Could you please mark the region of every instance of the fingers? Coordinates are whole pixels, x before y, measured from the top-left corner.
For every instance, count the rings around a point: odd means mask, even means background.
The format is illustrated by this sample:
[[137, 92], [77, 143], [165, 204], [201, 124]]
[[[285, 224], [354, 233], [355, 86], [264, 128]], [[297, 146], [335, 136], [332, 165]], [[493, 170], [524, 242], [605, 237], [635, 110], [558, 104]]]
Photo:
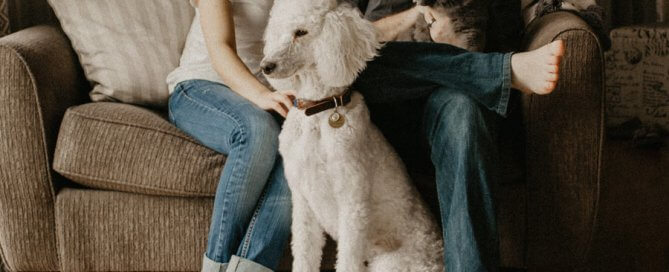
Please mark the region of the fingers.
[[272, 107], [273, 110], [278, 113], [283, 117], [286, 118], [288, 111], [288, 110], [284, 108], [281, 104], [282, 103], [275, 103]]
[[423, 12], [424, 20], [430, 25], [436, 21], [436, 20], [429, 7], [426, 7], [425, 11]]
[[281, 104], [288, 110], [293, 106], [293, 104], [291, 100], [287, 95], [279, 94], [277, 98], [278, 98], [278, 102]]
[[284, 91], [280, 91], [280, 93], [286, 96], [291, 100], [291, 104], [292, 104], [292, 100], [294, 100], [296, 96], [296, 92], [293, 90], [282, 90]]
[[289, 97], [288, 92], [284, 91], [285, 92], [276, 92], [272, 94], [272, 98], [275, 103], [274, 104], [272, 108], [278, 113], [282, 115], [285, 118], [290, 109], [293, 105], [292, 101]]

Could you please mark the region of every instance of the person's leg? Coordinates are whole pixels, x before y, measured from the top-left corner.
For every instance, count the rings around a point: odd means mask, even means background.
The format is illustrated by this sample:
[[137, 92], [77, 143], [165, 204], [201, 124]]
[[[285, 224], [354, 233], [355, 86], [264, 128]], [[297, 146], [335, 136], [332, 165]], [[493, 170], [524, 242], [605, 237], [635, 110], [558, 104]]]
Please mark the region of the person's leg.
[[369, 62], [366, 68], [360, 75], [354, 84], [354, 88], [363, 93], [368, 103], [384, 103], [421, 98], [430, 95], [435, 89], [446, 90], [456, 90], [460, 93], [468, 95], [485, 107], [502, 115], [506, 114], [511, 86], [511, 54], [491, 53], [473, 53], [460, 48], [445, 44], [406, 42], [389, 42], [379, 52], [379, 56]]
[[454, 91], [468, 95], [484, 107], [502, 116], [506, 116], [511, 88], [517, 89], [526, 94], [549, 94], [556, 88], [559, 75], [559, 62], [564, 53], [564, 41], [556, 41], [532, 51], [514, 54], [468, 52], [463, 49], [445, 44], [405, 42], [389, 42], [379, 52], [379, 56], [370, 61], [353, 86], [356, 90], [361, 91], [369, 103], [385, 103], [424, 98], [437, 89]]
[[[261, 109], [232, 91], [224, 85], [202, 80], [195, 80], [180, 83], [170, 98], [169, 111], [171, 121], [179, 128], [206, 146], [216, 151], [227, 155], [227, 160], [219, 180], [203, 267], [203, 271], [224, 271], [237, 252], [250, 224], [256, 229], [262, 224], [265, 231], [276, 231], [271, 237], [273, 241], [257, 240], [248, 241], [247, 248], [254, 248], [255, 255], [253, 260], [240, 259], [235, 256], [236, 271], [271, 271], [267, 268], [277, 264], [273, 260], [281, 257], [267, 256], [274, 254], [280, 255], [283, 248], [276, 250], [260, 250], [264, 248], [271, 248], [284, 242], [288, 237], [285, 217], [290, 217], [289, 208], [281, 206], [291, 204], [283, 199], [290, 196], [281, 188], [283, 180], [278, 157], [278, 141], [279, 125], [271, 114]], [[277, 220], [257, 222], [258, 218], [265, 218], [259, 212], [276, 212]], [[240, 262], [245, 264], [238, 268]]]
[[441, 89], [434, 92], [428, 99], [425, 110], [424, 126], [431, 148], [431, 158], [435, 167], [441, 219], [443, 224], [443, 232], [445, 249], [444, 254], [447, 271], [497, 271], [499, 263], [499, 248], [493, 192], [498, 178], [496, 136], [500, 117], [482, 107], [474, 100], [460, 92]]
[[[286, 243], [289, 238], [291, 231], [291, 193], [285, 178], [282, 159], [278, 157], [264, 193], [258, 205], [239, 248], [238, 247], [237, 256], [254, 261], [270, 268], [275, 269], [278, 265], [286, 247]], [[229, 270], [232, 271], [248, 271], [246, 270]]]

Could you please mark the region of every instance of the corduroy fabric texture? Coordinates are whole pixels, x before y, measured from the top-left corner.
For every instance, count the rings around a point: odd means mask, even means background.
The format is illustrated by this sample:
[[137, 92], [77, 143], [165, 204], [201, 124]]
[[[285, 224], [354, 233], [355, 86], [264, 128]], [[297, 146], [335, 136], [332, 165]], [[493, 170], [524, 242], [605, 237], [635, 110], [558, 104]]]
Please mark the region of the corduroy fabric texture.
[[[58, 248], [58, 253], [61, 258], [61, 271], [200, 271], [213, 205], [213, 198], [190, 198], [159, 196], [150, 196], [128, 193], [81, 189], [64, 189], [58, 194], [56, 204]], [[323, 258], [323, 269], [334, 269], [335, 253], [335, 244], [328, 240]], [[277, 271], [290, 271], [291, 255], [288, 248]]]
[[58, 257], [56, 253], [55, 220], [53, 212], [54, 208], [54, 187], [62, 183], [50, 168], [57, 132], [65, 109], [72, 105], [82, 103], [85, 92], [79, 93], [83, 86], [83, 78], [75, 57], [65, 36], [54, 27], [35, 27], [0, 38], [0, 253], [6, 266], [13, 271], [22, 271], [59, 270]]
[[187, 196], [214, 196], [225, 157], [201, 145], [175, 127], [159, 114], [150, 110], [127, 104], [101, 102], [86, 104], [68, 109], [62, 123], [54, 158], [54, 169], [64, 176], [78, 183], [94, 188], [158, 195]]
[[93, 101], [115, 101], [157, 107], [166, 106], [169, 95], [166, 79], [167, 75], [177, 67], [195, 11], [186, 0], [125, 0], [103, 1], [59, 0], [48, 0], [79, 57], [87, 77], [95, 86], [90, 95]]
[[118, 192], [74, 189], [64, 189], [58, 195], [56, 204], [57, 232], [59, 243], [58, 251], [61, 258], [61, 271], [199, 271], [205, 246], [213, 203], [213, 198], [203, 198], [161, 197]]
[[530, 271], [577, 271], [587, 267], [596, 219], [600, 185], [604, 122], [603, 56], [599, 42], [589, 27], [579, 17], [567, 12], [559, 12], [542, 17], [527, 28], [526, 49], [533, 49], [557, 39], [566, 41], [566, 53], [561, 64], [561, 71], [558, 87], [551, 95], [526, 97], [524, 102], [527, 137], [526, 150], [528, 201], [528, 252], [527, 260]]

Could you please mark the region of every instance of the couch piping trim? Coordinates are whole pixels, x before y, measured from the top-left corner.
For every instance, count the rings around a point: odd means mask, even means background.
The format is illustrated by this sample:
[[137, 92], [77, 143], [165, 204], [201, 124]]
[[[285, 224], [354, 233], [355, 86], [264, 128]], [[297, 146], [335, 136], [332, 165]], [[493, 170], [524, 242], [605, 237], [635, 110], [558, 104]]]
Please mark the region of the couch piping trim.
[[[67, 176], [68, 175], [74, 177], [89, 179], [91, 183], [97, 186], [106, 187], [101, 189], [106, 189], [119, 190], [103, 185], [106, 183], [110, 183], [116, 185], [121, 185], [125, 187], [131, 187], [137, 189], [144, 189], [150, 192], [144, 192], [145, 194], [154, 195], [158, 194], [152, 194], [150, 191], [152, 190], [159, 193], [167, 193], [172, 194], [169, 196], [179, 196], [184, 197], [184, 191], [187, 198], [188, 197], [212, 197], [214, 196], [203, 191], [189, 191], [183, 190], [169, 189], [151, 186], [125, 183], [110, 179], [90, 176], [85, 174], [75, 173], [59, 168], [55, 170], [62, 174]], [[139, 193], [137, 192], [130, 192], [133, 193]]]
[[109, 123], [123, 126], [139, 128], [141, 129], [159, 132], [173, 137], [180, 138], [193, 144], [206, 148], [199, 143], [190, 138], [162, 129], [159, 129], [152, 127], [142, 125], [132, 124], [122, 122], [108, 119], [104, 118], [90, 116], [76, 111], [72, 109], [68, 109], [66, 114], [69, 113], [81, 118], [92, 120]]

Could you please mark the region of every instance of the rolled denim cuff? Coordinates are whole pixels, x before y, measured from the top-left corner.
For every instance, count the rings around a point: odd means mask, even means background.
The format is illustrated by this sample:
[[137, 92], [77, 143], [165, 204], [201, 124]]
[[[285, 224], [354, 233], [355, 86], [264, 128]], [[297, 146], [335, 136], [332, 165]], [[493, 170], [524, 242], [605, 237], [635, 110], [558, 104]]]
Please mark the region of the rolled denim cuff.
[[224, 272], [227, 270], [228, 264], [226, 263], [219, 263], [210, 259], [205, 255], [203, 256], [202, 267], [201, 272]]
[[228, 263], [219, 263], [210, 259], [205, 255], [203, 258], [202, 272], [272, 272], [272, 270], [264, 266], [249, 260], [233, 255]]
[[503, 70], [501, 74], [502, 76], [502, 83], [499, 102], [495, 110], [500, 116], [506, 117], [507, 115], [510, 97], [512, 77], [511, 64], [511, 58], [514, 53], [508, 53], [504, 54], [502, 68]]
[[233, 255], [228, 265], [226, 272], [272, 272], [272, 270], [264, 266], [249, 260]]

